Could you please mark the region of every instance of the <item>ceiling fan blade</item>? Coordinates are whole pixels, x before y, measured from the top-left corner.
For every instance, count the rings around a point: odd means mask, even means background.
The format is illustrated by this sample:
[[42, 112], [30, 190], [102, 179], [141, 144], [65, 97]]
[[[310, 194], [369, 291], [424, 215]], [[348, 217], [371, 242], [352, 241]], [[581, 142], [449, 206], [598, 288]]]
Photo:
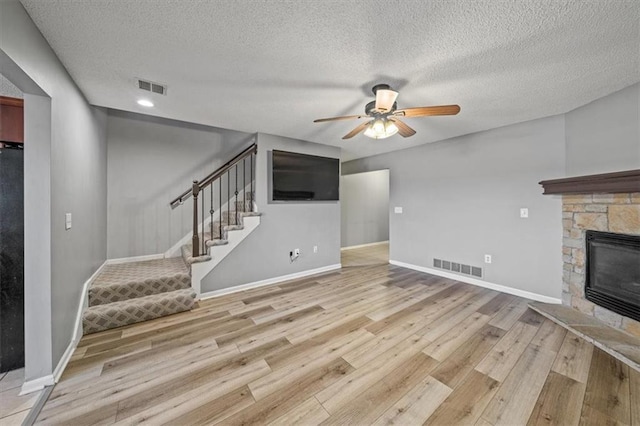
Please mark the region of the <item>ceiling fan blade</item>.
[[395, 123], [398, 129], [398, 133], [403, 137], [408, 137], [412, 136], [416, 134], [416, 131], [409, 126], [407, 124], [396, 118], [389, 118], [389, 120]]
[[366, 128], [370, 123], [370, 121], [361, 124], [354, 129], [343, 137], [342, 139], [349, 139], [353, 137], [359, 133], [365, 130]]
[[461, 108], [457, 105], [443, 105], [441, 106], [418, 107], [412, 108], [406, 108], [401, 110], [397, 110], [394, 114], [398, 116], [411, 117], [454, 115], [458, 114]]
[[378, 89], [376, 92], [376, 97], [375, 106], [376, 110], [386, 112], [391, 110], [398, 96], [398, 92], [388, 89]]
[[344, 116], [325, 118], [317, 119], [313, 121], [315, 123], [344, 120], [357, 119], [365, 117], [368, 117], [365, 115], [352, 115], [350, 116]]

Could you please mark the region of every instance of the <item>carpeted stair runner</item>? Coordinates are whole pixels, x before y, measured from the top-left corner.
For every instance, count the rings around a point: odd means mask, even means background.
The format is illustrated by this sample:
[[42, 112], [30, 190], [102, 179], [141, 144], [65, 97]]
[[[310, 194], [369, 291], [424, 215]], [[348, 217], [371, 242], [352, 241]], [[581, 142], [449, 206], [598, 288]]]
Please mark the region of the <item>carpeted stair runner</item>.
[[[210, 247], [227, 244], [228, 231], [243, 229], [243, 218], [249, 216], [259, 216], [257, 212], [245, 211], [225, 211], [222, 215], [222, 224], [215, 220], [212, 234], [210, 225], [206, 227], [204, 236], [207, 253], [193, 258], [191, 243], [182, 247], [182, 257], [110, 265], [106, 266], [91, 284], [88, 293], [89, 306], [83, 314], [83, 333], [88, 334], [165, 316], [193, 309], [197, 297], [191, 287], [190, 264], [211, 260]], [[238, 209], [249, 209], [248, 200], [244, 206], [242, 201], [235, 203]]]
[[[256, 212], [230, 211], [231, 212], [224, 211], [222, 214], [222, 226], [219, 221], [213, 221], [213, 234], [210, 226], [205, 226], [204, 240], [208, 252], [197, 257], [193, 257], [192, 243], [182, 246], [181, 251], [184, 261], [188, 264], [203, 262], [211, 260], [210, 251], [210, 247], [228, 244], [228, 232], [231, 231], [244, 229], [243, 222], [243, 217], [256, 216], [260, 216], [260, 213]], [[222, 236], [220, 236], [220, 230], [222, 230]], [[237, 203], [242, 205], [242, 202]]]
[[190, 270], [181, 257], [120, 264], [107, 265], [91, 284], [88, 292], [89, 306], [83, 314], [83, 333], [87, 334], [123, 326], [189, 310], [194, 306], [196, 296], [191, 287]]

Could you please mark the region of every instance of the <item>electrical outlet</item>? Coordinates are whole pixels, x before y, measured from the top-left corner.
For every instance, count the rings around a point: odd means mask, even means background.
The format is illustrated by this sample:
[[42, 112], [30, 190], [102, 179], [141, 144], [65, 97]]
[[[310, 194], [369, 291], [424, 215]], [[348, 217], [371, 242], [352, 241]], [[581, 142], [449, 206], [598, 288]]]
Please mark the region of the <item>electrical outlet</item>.
[[394, 213], [398, 214], [402, 214], [403, 212], [403, 208], [401, 207], [394, 207]]
[[317, 245], [313, 247], [313, 251], [314, 253], [318, 253], [318, 247]]
[[523, 218], [528, 218], [529, 216], [528, 208], [521, 208], [520, 211], [520, 217]]
[[484, 257], [484, 262], [488, 264], [491, 264], [492, 262], [492, 256], [488, 254], [485, 254]]

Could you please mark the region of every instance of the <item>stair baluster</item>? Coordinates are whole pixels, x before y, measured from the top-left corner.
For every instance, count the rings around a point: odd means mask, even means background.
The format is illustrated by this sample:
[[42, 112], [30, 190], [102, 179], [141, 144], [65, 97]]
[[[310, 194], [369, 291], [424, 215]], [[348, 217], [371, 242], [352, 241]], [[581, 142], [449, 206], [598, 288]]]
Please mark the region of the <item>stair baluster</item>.
[[246, 175], [246, 159], [247, 158], [243, 159], [243, 167], [242, 172], [243, 180], [243, 184], [242, 186], [243, 190], [242, 194], [243, 198], [242, 205], [243, 212], [246, 212], [246, 185], [245, 181]]
[[254, 190], [253, 186], [254, 182], [253, 176], [254, 164], [254, 155], [251, 155], [250, 159], [251, 163], [250, 171], [251, 175], [250, 184], [251, 182], [251, 191], [249, 199], [250, 198], [251, 206], [251, 210], [252, 212], [254, 207], [253, 202]]
[[238, 197], [238, 166], [236, 163], [235, 170], [235, 193], [234, 191], [235, 197], [234, 208], [235, 216], [235, 220], [234, 225], [238, 225], [238, 209], [237, 204], [238, 200], [237, 195]]
[[[206, 244], [205, 235], [205, 230], [204, 223], [201, 229], [201, 237], [200, 241], [201, 247], [200, 252], [204, 254], [206, 253], [206, 247], [205, 242]], [[204, 208], [205, 204], [206, 192], [202, 192], [202, 198], [200, 203], [201, 209], [201, 217], [204, 222], [205, 214], [205, 210]]]
[[194, 231], [192, 241], [192, 257], [199, 257], [199, 247], [198, 224], [199, 224], [198, 217], [198, 195], [200, 191], [200, 187], [198, 181], [194, 180], [192, 186], [192, 195], [194, 203], [193, 214], [193, 227]]
[[[169, 203], [173, 209], [182, 204], [185, 199], [192, 195], [194, 204], [193, 217], [193, 233], [191, 249], [191, 258], [208, 255], [208, 240], [223, 239], [224, 226], [237, 226], [240, 222], [240, 213], [238, 209], [238, 195], [242, 193], [242, 213], [253, 212], [255, 156], [257, 152], [257, 145], [253, 144], [217, 170], [200, 181], [193, 181], [191, 188]], [[215, 228], [215, 204], [214, 199], [215, 193], [214, 186], [218, 181], [218, 235], [214, 234]], [[207, 192], [205, 190], [209, 185], [209, 207], [208, 211], [210, 223], [208, 229], [204, 224], [206, 212], [205, 208]], [[227, 206], [226, 220], [223, 210], [223, 181], [226, 177], [227, 181], [225, 199]], [[246, 174], [247, 156], [250, 164], [250, 182], [246, 183]], [[235, 176], [234, 191], [231, 191], [231, 172], [232, 168]], [[240, 185], [238, 172], [242, 172], [242, 188]], [[246, 184], [250, 185], [250, 194], [246, 193]], [[231, 207], [234, 203], [234, 217], [231, 216]], [[200, 218], [198, 211], [198, 203], [200, 197]], [[246, 202], [250, 203], [251, 208], [247, 209]], [[200, 229], [200, 220], [204, 221]], [[242, 168], [238, 167], [242, 161]]]
[[215, 210], [214, 207], [214, 198], [213, 185], [210, 185], [210, 211], [209, 209], [210, 217], [210, 225], [209, 227], [210, 231], [210, 235], [213, 240], [214, 237], [214, 228], [213, 230], [214, 224], [214, 220], [213, 218]]

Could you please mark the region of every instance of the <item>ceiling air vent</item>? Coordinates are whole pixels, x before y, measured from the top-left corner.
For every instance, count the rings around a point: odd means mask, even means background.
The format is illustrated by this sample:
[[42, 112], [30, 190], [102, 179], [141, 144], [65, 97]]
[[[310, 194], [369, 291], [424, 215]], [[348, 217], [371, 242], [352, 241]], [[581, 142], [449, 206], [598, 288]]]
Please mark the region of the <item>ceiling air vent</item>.
[[167, 90], [167, 86], [160, 83], [153, 82], [146, 80], [140, 79], [136, 79], [137, 83], [137, 87], [142, 90], [162, 95], [166, 95]]

